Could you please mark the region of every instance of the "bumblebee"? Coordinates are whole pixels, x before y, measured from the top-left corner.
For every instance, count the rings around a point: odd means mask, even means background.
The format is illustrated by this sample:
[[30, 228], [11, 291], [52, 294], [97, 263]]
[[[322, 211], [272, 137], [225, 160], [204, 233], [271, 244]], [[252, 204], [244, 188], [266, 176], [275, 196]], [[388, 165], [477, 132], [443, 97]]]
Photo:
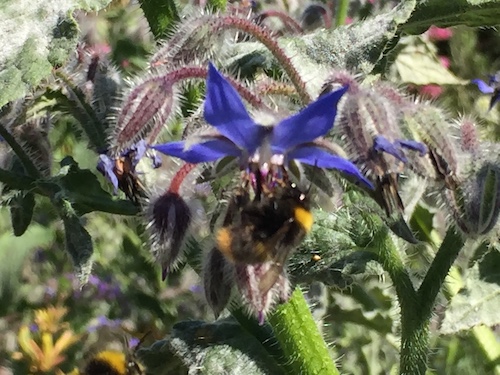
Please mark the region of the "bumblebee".
[[119, 351], [106, 350], [98, 353], [89, 360], [84, 369], [83, 375], [145, 375], [146, 373], [144, 368], [136, 359], [134, 353], [126, 354]]
[[140, 200], [147, 197], [146, 190], [143, 184], [135, 172], [130, 155], [120, 157], [115, 160], [115, 164], [113, 170], [118, 180], [118, 188], [124, 192], [128, 199], [130, 199], [134, 204], [139, 204]]
[[[311, 212], [311, 203], [306, 194], [299, 189], [295, 184], [290, 182], [285, 174], [281, 180], [263, 181], [259, 170], [255, 179], [252, 175], [243, 185], [236, 189], [230, 200], [225, 218], [222, 227], [216, 231], [215, 239], [218, 250], [231, 262], [237, 264], [256, 264], [271, 261], [273, 266], [261, 280], [259, 287], [260, 291], [263, 295], [272, 288], [281, 273], [290, 254], [301, 242], [311, 229], [313, 222], [313, 216]], [[255, 197], [251, 199], [249, 186], [252, 179], [256, 180], [254, 184], [255, 190]]]
[[147, 333], [133, 349], [127, 351], [111, 350], [102, 350], [91, 356], [84, 367], [82, 371], [75, 370], [68, 375], [146, 375], [146, 368], [140, 363], [136, 356], [136, 352], [143, 342], [147, 335]]

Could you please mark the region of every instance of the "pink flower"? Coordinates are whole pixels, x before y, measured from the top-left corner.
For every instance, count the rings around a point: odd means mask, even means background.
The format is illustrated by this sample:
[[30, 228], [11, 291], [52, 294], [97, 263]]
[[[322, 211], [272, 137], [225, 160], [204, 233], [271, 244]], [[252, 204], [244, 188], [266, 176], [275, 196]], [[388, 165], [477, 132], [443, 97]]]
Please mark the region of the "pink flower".
[[431, 41], [445, 41], [449, 39], [450, 39], [453, 34], [453, 32], [451, 28], [440, 28], [435, 26], [431, 26], [428, 30], [427, 33]]
[[445, 67], [445, 68], [449, 68], [450, 66], [450, 61], [449, 57], [445, 56], [439, 56], [439, 58], [441, 65]]
[[443, 90], [444, 89], [440, 86], [435, 84], [429, 84], [421, 87], [419, 90], [420, 95], [428, 97], [432, 99], [436, 98], [442, 94]]

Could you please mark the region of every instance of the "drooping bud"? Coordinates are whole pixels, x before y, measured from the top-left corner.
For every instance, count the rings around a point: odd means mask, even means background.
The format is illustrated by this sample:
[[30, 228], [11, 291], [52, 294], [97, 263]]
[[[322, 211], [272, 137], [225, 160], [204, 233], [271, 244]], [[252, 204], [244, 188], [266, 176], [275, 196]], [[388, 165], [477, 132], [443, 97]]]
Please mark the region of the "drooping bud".
[[460, 174], [461, 156], [458, 151], [460, 147], [453, 136], [453, 130], [450, 123], [447, 120], [442, 110], [429, 104], [421, 104], [411, 107], [404, 108], [404, 121], [407, 129], [415, 138], [423, 142], [428, 148], [428, 155], [420, 160], [413, 160], [410, 165], [415, 172], [424, 177], [439, 181], [444, 181], [445, 185], [452, 188], [456, 183], [456, 176]]
[[168, 273], [176, 264], [180, 257], [185, 235], [189, 227], [191, 220], [191, 213], [189, 207], [182, 197], [178, 194], [173, 192], [168, 191], [162, 195], [152, 204], [151, 221], [150, 225], [153, 235], [152, 241], [153, 245], [153, 254], [162, 267], [162, 279], [165, 279]]
[[475, 122], [470, 118], [464, 117], [457, 123], [460, 128], [460, 138], [462, 150], [472, 153], [477, 153], [479, 149], [479, 138], [478, 136]]
[[226, 259], [217, 248], [212, 248], [206, 257], [203, 270], [204, 289], [206, 298], [209, 305], [212, 309], [216, 318], [218, 318], [220, 314], [226, 306], [229, 301], [234, 283], [234, 266], [226, 260]]
[[330, 10], [322, 4], [312, 4], [306, 7], [301, 16], [301, 26], [304, 31], [309, 32], [321, 27], [328, 29], [330, 28], [332, 23]]
[[423, 156], [427, 150], [425, 145], [410, 139], [406, 139], [400, 128], [401, 114], [398, 107], [394, 106], [391, 100], [383, 96], [378, 92], [355, 85], [350, 86], [340, 110], [339, 122], [335, 133], [345, 145], [347, 151], [356, 163], [374, 183], [375, 187], [374, 198], [385, 210], [388, 216], [405, 210], [398, 191], [398, 182], [399, 176], [405, 169], [405, 165], [411, 159]]
[[176, 266], [182, 257], [182, 251], [184, 247], [184, 241], [189, 228], [192, 222], [193, 216], [192, 210], [186, 201], [180, 194], [180, 186], [188, 174], [195, 166], [192, 164], [185, 164], [176, 174], [172, 180], [169, 189], [153, 201], [150, 206], [148, 214], [150, 221], [148, 228], [151, 234], [152, 253], [156, 260], [162, 266], [162, 279], [164, 280], [171, 269]]
[[500, 168], [497, 163], [486, 162], [477, 172], [473, 172], [459, 185], [452, 189], [446, 190], [445, 194], [447, 198], [445, 202], [450, 209], [457, 225], [466, 235], [473, 237], [487, 234], [497, 223], [500, 210]]

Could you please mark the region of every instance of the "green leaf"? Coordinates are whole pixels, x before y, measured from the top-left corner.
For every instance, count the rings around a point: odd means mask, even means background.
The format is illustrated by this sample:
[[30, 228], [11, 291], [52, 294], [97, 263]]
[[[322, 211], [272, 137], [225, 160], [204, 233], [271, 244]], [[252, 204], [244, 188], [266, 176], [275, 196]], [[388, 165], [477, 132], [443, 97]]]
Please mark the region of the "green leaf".
[[[282, 370], [271, 358], [261, 345], [259, 341], [242, 328], [234, 319], [230, 318], [210, 323], [199, 321], [190, 321], [177, 323], [173, 328], [171, 334], [167, 339], [160, 341], [148, 348], [141, 349], [138, 354], [148, 369], [156, 374], [166, 374], [173, 373], [171, 368], [166, 369], [165, 363], [171, 364], [177, 362], [176, 367], [187, 367], [191, 372], [199, 374], [220, 374], [225, 373], [261, 375], [270, 374], [283, 374]], [[179, 365], [179, 360], [183, 362], [183, 366]], [[170, 358], [166, 362], [165, 358]]]
[[492, 251], [485, 255], [481, 262], [474, 265], [470, 270], [465, 281], [465, 286], [459, 293], [452, 298], [449, 305], [440, 331], [445, 334], [452, 334], [462, 330], [466, 330], [479, 325], [493, 326], [500, 324], [500, 294], [500, 253], [496, 251]]
[[398, 82], [411, 83], [417, 85], [425, 85], [429, 84], [448, 85], [468, 84], [469, 81], [459, 79], [449, 70], [443, 66], [439, 60], [436, 47], [431, 43], [424, 40], [420, 37], [406, 37], [400, 41], [398, 48], [402, 48], [397, 57], [391, 69], [397, 73], [398, 78]]
[[49, 2], [42, 0], [25, 1], [7, 0], [0, 5], [0, 34], [2, 38], [2, 48], [0, 52], [0, 66], [4, 68], [0, 69], [0, 107], [10, 101], [24, 96], [31, 87], [38, 84], [51, 73], [53, 67], [62, 65], [76, 45], [78, 34], [78, 27], [71, 15], [72, 11], [79, 9], [86, 10], [98, 10], [108, 4], [110, 0], [53, 0]]
[[72, 260], [81, 286], [86, 284], [91, 273], [93, 261], [92, 262], [93, 248], [92, 239], [90, 235], [84, 227], [81, 222], [75, 211], [69, 202], [63, 199], [55, 200], [53, 201], [58, 207], [64, 224], [66, 249]]
[[420, 34], [426, 30], [432, 25], [443, 27], [448, 27], [458, 25], [465, 25], [473, 27], [477, 27], [494, 26], [500, 24], [500, 0], [456, 0], [452, 1], [434, 0], [428, 0], [426, 1], [419, 1], [415, 10], [407, 22], [401, 27], [405, 32], [413, 34]]
[[30, 224], [32, 219], [35, 203], [35, 199], [34, 194], [27, 192], [18, 192], [9, 202], [11, 216], [11, 220], [14, 233], [15, 236], [22, 236], [25, 232]]
[[66, 157], [61, 162], [62, 169], [56, 178], [57, 183], [62, 189], [61, 193], [64, 197], [71, 202], [74, 209], [81, 215], [94, 211], [99, 211], [127, 215], [134, 215], [138, 213], [138, 208], [129, 201], [123, 200], [117, 201], [107, 192], [103, 190], [95, 174], [91, 171], [87, 169], [80, 169], [77, 163], [70, 157]]

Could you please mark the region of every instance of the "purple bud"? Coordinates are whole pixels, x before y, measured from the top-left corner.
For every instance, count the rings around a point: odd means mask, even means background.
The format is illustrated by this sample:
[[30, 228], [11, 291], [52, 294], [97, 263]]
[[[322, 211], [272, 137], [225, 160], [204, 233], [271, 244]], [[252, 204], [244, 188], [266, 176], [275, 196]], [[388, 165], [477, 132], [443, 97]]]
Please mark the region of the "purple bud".
[[331, 15], [329, 9], [322, 4], [311, 4], [304, 10], [301, 16], [301, 26], [304, 31], [312, 31], [318, 28], [323, 27], [327, 29], [331, 27]]
[[190, 225], [192, 216], [189, 207], [183, 198], [177, 193], [169, 191], [156, 199], [152, 204], [150, 210], [150, 223], [149, 227], [152, 234], [152, 250], [155, 257], [162, 267], [162, 279], [165, 279], [167, 275], [180, 259], [185, 236]]
[[175, 114], [177, 106], [177, 94], [174, 88], [170, 75], [153, 77], [134, 87], [125, 98], [119, 111], [116, 126], [116, 131], [113, 137], [116, 149], [124, 149], [138, 139], [143, 139], [152, 132], [156, 132]]

